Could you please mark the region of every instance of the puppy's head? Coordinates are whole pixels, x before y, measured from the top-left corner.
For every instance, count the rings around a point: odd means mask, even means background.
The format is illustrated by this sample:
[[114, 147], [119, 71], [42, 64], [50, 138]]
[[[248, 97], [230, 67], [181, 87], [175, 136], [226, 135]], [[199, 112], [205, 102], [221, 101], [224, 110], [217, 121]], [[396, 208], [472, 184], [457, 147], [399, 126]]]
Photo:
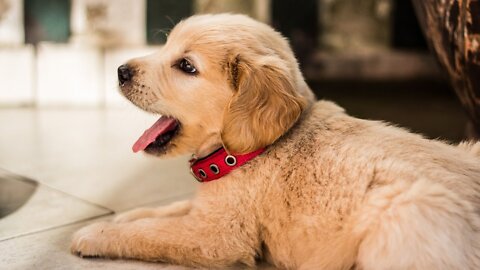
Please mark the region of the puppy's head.
[[305, 83], [288, 43], [281, 35], [268, 26], [241, 15], [220, 14], [194, 16], [180, 23], [172, 30], [165, 45], [155, 54], [131, 60], [118, 69], [121, 92], [133, 103], [144, 110], [163, 115], [160, 119], [140, 137], [134, 147], [134, 152], [143, 150], [155, 155], [192, 153], [202, 157], [223, 145], [231, 153], [244, 153], [264, 147], [274, 142], [296, 122], [307, 104], [315, 98]]

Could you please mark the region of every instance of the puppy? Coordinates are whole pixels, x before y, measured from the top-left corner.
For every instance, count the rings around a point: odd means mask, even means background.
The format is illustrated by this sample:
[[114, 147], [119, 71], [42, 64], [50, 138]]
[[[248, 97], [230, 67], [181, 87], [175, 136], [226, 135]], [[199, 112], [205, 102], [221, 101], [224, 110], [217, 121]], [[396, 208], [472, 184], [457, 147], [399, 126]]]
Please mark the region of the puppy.
[[97, 223], [83, 228], [74, 235], [71, 251], [81, 256], [101, 256], [113, 258], [128, 258], [210, 268], [241, 264], [252, 267], [261, 258], [280, 268], [301, 269], [480, 269], [480, 144], [466, 143], [458, 147], [427, 139], [381, 122], [361, 120], [348, 116], [343, 109], [328, 101], [317, 101], [305, 82], [286, 39], [268, 26], [241, 15], [197, 15], [179, 23], [172, 31], [165, 46], [156, 54], [132, 60], [118, 69], [122, 94], [141, 109], [162, 115], [158, 121], [139, 138], [132, 149], [163, 157], [184, 154], [193, 154], [192, 172], [202, 183], [194, 199], [158, 209], [140, 209], [120, 215], [112, 222]]

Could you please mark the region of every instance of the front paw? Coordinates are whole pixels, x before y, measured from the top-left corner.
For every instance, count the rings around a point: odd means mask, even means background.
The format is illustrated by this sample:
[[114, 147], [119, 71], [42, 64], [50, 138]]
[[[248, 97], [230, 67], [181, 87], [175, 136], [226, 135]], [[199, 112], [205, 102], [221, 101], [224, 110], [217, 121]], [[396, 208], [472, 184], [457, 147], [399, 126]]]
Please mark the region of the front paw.
[[116, 256], [111, 248], [113, 246], [111, 242], [115, 241], [115, 236], [112, 235], [113, 227], [111, 223], [103, 222], [92, 224], [81, 229], [74, 234], [71, 245], [71, 252], [81, 257], [114, 257]]

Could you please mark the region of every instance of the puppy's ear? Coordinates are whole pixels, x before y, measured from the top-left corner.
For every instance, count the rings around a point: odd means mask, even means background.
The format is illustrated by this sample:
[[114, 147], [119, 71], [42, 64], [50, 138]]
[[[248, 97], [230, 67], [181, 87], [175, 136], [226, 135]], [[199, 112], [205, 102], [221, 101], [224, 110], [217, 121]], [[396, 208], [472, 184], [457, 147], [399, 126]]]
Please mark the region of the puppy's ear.
[[291, 128], [298, 119], [306, 104], [305, 99], [297, 93], [291, 73], [285, 61], [275, 56], [261, 56], [248, 59], [238, 55], [230, 64], [229, 69], [231, 82], [235, 93], [225, 110], [223, 128], [221, 136], [225, 147], [232, 153], [247, 153], [266, 146], [272, 143]]

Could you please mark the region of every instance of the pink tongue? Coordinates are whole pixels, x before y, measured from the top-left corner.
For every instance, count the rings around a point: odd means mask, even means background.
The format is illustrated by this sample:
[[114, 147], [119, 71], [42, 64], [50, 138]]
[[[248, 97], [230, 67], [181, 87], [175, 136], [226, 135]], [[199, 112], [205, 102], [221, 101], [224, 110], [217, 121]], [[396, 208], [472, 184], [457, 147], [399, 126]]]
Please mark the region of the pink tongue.
[[138, 152], [143, 150], [150, 144], [155, 141], [156, 138], [162, 134], [171, 130], [175, 127], [176, 123], [176, 119], [169, 117], [163, 116], [153, 124], [150, 128], [146, 130], [143, 134], [135, 143], [132, 148], [133, 152]]

